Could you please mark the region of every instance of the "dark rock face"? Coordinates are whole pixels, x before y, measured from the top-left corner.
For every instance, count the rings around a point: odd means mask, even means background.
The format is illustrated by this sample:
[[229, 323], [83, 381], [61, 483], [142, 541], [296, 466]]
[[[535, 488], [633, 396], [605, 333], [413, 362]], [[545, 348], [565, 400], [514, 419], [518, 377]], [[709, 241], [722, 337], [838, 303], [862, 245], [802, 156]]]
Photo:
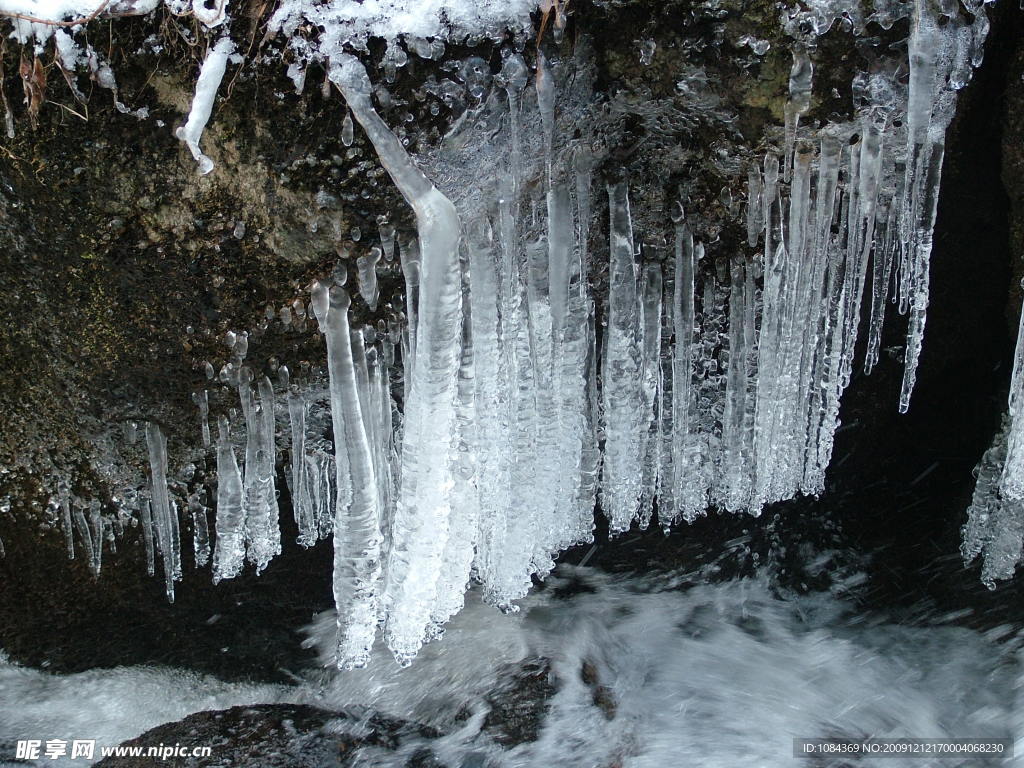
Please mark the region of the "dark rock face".
[[[367, 749], [393, 752], [412, 740], [435, 738], [438, 734], [430, 728], [373, 714], [334, 713], [308, 706], [277, 704], [196, 713], [178, 722], [161, 725], [120, 746], [126, 747], [210, 747], [209, 757], [107, 757], [96, 764], [105, 768], [140, 768], [153, 765], [156, 760], [165, 765], [193, 768], [307, 768], [314, 766], [337, 768], [367, 764], [360, 759], [360, 752]], [[427, 747], [412, 748], [404, 764], [410, 768], [432, 768], [440, 765]]]

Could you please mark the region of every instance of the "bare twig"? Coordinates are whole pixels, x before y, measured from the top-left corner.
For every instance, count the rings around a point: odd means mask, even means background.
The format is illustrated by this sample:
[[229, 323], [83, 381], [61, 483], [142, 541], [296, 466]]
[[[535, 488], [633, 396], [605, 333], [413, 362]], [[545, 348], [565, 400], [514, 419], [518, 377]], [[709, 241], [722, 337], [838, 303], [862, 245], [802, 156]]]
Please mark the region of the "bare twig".
[[88, 116], [80, 113], [68, 106], [62, 103], [58, 102], [49, 101], [46, 103], [54, 104], [64, 110], [84, 121], [88, 123]]

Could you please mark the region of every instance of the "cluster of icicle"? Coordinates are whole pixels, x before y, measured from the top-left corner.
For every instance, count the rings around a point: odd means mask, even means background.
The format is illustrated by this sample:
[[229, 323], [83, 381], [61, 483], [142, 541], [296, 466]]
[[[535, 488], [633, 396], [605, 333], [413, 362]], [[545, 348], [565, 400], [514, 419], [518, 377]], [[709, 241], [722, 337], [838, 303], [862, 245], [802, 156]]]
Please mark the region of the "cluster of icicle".
[[975, 470], [976, 486], [968, 512], [968, 520], [963, 529], [962, 554], [966, 564], [981, 556], [983, 560], [981, 579], [992, 590], [998, 581], [1012, 578], [1018, 564], [1024, 556], [1024, 451], [1024, 313], [1022, 313], [1018, 334], [1007, 409], [1000, 430]]
[[[765, 504], [823, 490], [843, 391], [850, 381], [863, 294], [871, 284], [867, 369], [877, 362], [890, 283], [901, 311], [911, 313], [901, 411], [908, 406], [925, 324], [930, 250], [946, 128], [953, 115], [955, 96], [980, 60], [982, 35], [956, 11], [917, 1], [911, 27], [908, 83], [883, 67], [856, 80], [857, 117], [853, 124], [801, 130], [799, 120], [809, 107], [813, 71], [807, 51], [795, 52], [783, 150], [748, 170], [747, 253], [728, 259], [708, 259], [681, 204], [671, 217], [670, 249], [637, 249], [627, 183], [609, 184], [608, 294], [601, 336], [590, 286], [591, 175], [588, 166], [552, 149], [557, 99], [551, 66], [538, 54], [534, 99], [543, 133], [544, 177], [535, 200], [522, 177], [521, 109], [531, 73], [520, 55], [506, 56], [500, 78], [507, 100], [507, 161], [478, 175], [479, 187], [454, 203], [423, 175], [373, 107], [369, 79], [358, 59], [333, 54], [328, 72], [416, 217], [419, 241], [401, 245], [409, 325], [399, 335], [352, 329], [344, 279], [315, 283], [310, 303], [326, 342], [334, 450], [306, 430], [307, 399], [283, 374], [277, 386], [287, 392], [293, 510], [304, 546], [333, 533], [339, 667], [365, 665], [379, 630], [398, 661], [406, 665], [461, 607], [470, 581], [480, 583], [485, 600], [507, 610], [553, 567], [558, 551], [591, 539], [598, 498], [614, 534], [657, 517], [663, 527], [704, 514], [711, 507], [758, 514]], [[245, 366], [247, 339], [240, 334], [220, 378], [238, 391], [245, 434], [244, 460], [238, 463], [227, 418], [218, 422], [215, 581], [238, 575], [247, 559], [259, 572], [281, 549], [275, 474], [277, 436], [275, 384]], [[167, 490], [167, 444], [158, 426], [149, 424], [152, 500], [141, 509], [150, 570], [159, 550], [170, 597], [181, 571], [177, 508]], [[190, 499], [198, 564], [210, 557], [204, 506]], [[400, 358], [405, 390], [401, 414], [390, 389]], [[205, 394], [198, 398], [206, 446], [211, 444]], [[377, 297], [370, 275], [360, 275], [364, 296]], [[1013, 467], [1024, 458], [1011, 439]]]

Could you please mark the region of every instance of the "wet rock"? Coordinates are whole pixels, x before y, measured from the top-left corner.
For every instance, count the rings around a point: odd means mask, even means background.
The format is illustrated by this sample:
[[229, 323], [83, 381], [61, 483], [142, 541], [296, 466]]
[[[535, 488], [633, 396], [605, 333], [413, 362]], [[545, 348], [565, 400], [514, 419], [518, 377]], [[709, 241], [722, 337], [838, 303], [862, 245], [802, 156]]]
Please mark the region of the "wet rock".
[[536, 740], [545, 714], [549, 706], [548, 701], [556, 690], [551, 677], [551, 662], [544, 657], [525, 661], [507, 669], [499, 677], [499, 683], [486, 699], [491, 708], [484, 721], [482, 730], [502, 746], [509, 747]]
[[611, 688], [601, 682], [597, 666], [590, 660], [584, 660], [581, 665], [580, 672], [580, 678], [591, 691], [591, 698], [593, 705], [599, 709], [607, 720], [613, 720], [617, 710], [617, 705]]
[[371, 713], [334, 713], [308, 706], [276, 704], [195, 713], [178, 722], [161, 725], [121, 745], [126, 748], [185, 748], [210, 747], [209, 757], [107, 757], [95, 765], [105, 768], [140, 768], [152, 766], [157, 759], [161, 765], [196, 768], [307, 768], [314, 766], [333, 768], [372, 764], [374, 756], [401, 750], [407, 754], [403, 764], [409, 768], [433, 768], [440, 765], [427, 746], [416, 747], [414, 742], [434, 738], [438, 735], [433, 729]]

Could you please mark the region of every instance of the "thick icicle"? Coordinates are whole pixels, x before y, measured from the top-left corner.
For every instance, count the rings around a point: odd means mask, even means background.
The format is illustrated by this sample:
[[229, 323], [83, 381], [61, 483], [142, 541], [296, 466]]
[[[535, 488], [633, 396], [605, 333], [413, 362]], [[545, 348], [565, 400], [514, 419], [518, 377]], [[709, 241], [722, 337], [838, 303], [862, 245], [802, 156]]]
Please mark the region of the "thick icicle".
[[215, 528], [216, 538], [213, 566], [213, 581], [217, 584], [220, 580], [236, 577], [242, 568], [245, 554], [245, 508], [243, 504], [243, 481], [231, 442], [229, 424], [226, 417], [222, 416], [218, 419], [217, 459], [218, 491]]
[[690, 521], [703, 512], [707, 504], [706, 490], [700, 481], [701, 467], [700, 449], [696, 442], [693, 414], [694, 346], [696, 334], [695, 297], [696, 250], [692, 234], [685, 221], [685, 215], [680, 205], [675, 216], [675, 257], [674, 290], [672, 303], [675, 344], [672, 365], [673, 396], [672, 405], [672, 465], [673, 469], [672, 496], [675, 506], [671, 511], [662, 507], [660, 517], [662, 526], [667, 527], [678, 515]]
[[640, 503], [638, 521], [640, 528], [646, 529], [651, 520], [658, 483], [658, 474], [661, 464], [660, 454], [662, 447], [658, 414], [660, 405], [661, 385], [660, 367], [663, 281], [662, 266], [658, 260], [645, 264], [641, 286], [641, 296], [643, 323], [641, 397], [642, 395], [641, 432], [637, 437], [641, 448], [642, 467]]
[[648, 425], [643, 413], [644, 402], [641, 384], [643, 369], [643, 329], [627, 187], [623, 182], [608, 187], [610, 215], [610, 260], [607, 335], [602, 379], [605, 444], [602, 492], [602, 509], [608, 517], [611, 531], [616, 534], [627, 530], [637, 515], [640, 504], [643, 460], [638, 436]]
[[274, 484], [275, 469], [274, 420], [274, 400], [270, 383], [266, 377], [262, 377], [258, 387], [261, 398], [257, 400], [251, 389], [252, 372], [247, 366], [240, 370], [239, 396], [246, 425], [246, 444], [242, 498], [245, 524], [246, 558], [254, 564], [258, 573], [264, 569], [273, 557], [280, 553], [279, 515]]
[[406, 405], [401, 492], [395, 514], [392, 549], [389, 554], [385, 604], [387, 610], [386, 641], [400, 663], [409, 664], [426, 637], [448, 534], [452, 489], [460, 481], [452, 470], [460, 362], [462, 285], [458, 254], [460, 222], [453, 204], [430, 183], [414, 165], [403, 147], [372, 107], [370, 82], [362, 65], [354, 57], [343, 55], [331, 59], [330, 78], [339, 86], [354, 115], [370, 139], [382, 163], [416, 214], [421, 254], [421, 303], [417, 329], [416, 354], [412, 369], [410, 394]]
[[348, 318], [349, 296], [339, 285], [330, 288], [330, 303], [326, 318], [326, 336], [333, 430], [336, 449], [336, 486], [342, 487], [351, 475], [352, 501], [339, 497], [334, 524], [334, 594], [338, 615], [338, 640], [337, 663], [340, 668], [360, 667], [367, 663], [376, 632], [379, 613], [381, 562], [381, 511], [376, 474], [360, 398], [360, 376], [366, 374], [356, 369]]

